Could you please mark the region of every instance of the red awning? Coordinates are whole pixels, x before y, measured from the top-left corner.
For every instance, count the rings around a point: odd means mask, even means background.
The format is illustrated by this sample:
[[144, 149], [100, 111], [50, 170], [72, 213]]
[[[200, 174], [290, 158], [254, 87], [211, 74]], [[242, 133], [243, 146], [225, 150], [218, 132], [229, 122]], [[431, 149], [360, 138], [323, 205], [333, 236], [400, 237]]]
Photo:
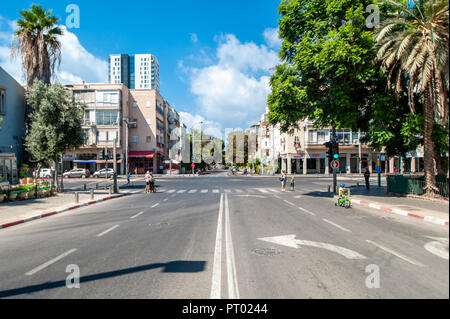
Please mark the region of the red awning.
[[128, 157], [131, 158], [153, 158], [155, 152], [153, 151], [131, 151], [128, 153]]

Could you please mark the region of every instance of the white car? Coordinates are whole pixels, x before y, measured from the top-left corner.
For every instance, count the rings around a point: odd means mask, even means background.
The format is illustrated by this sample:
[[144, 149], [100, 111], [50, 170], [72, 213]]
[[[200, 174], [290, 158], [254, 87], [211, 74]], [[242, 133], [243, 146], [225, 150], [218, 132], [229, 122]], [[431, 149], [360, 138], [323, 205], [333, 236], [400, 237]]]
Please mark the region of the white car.
[[96, 171], [93, 175], [93, 177], [97, 178], [102, 177], [112, 177], [114, 172], [114, 170], [109, 168], [107, 169], [102, 169], [98, 171]]
[[48, 168], [41, 168], [39, 176], [41, 178], [51, 178], [52, 176], [52, 171], [55, 171]]

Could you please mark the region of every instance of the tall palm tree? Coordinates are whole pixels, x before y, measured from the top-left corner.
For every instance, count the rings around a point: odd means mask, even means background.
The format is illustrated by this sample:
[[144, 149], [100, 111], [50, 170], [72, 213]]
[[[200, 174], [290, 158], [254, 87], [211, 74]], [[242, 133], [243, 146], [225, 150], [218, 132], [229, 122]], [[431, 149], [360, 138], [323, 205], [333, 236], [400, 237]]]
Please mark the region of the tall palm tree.
[[377, 60], [381, 62], [382, 68], [388, 72], [388, 87], [402, 94], [402, 80], [407, 80], [407, 92], [411, 111], [415, 114], [414, 95], [423, 97], [425, 123], [423, 130], [425, 181], [424, 193], [428, 196], [434, 196], [437, 192], [433, 159], [435, 158], [434, 144], [431, 138], [435, 119], [441, 124], [447, 121], [449, 113], [448, 97], [449, 85], [449, 5], [447, 0], [426, 0], [418, 2], [411, 1], [412, 5], [408, 5], [403, 1], [384, 0], [383, 2], [395, 10], [394, 14], [380, 24], [375, 31], [377, 55]]
[[61, 45], [57, 38], [58, 35], [62, 35], [62, 29], [55, 24], [60, 20], [55, 16], [51, 16], [52, 10], [47, 11], [39, 5], [32, 4], [31, 10], [23, 10], [19, 11], [22, 18], [17, 21], [17, 28], [13, 42], [11, 52], [13, 59], [21, 55], [22, 64], [27, 80], [27, 86], [30, 87], [37, 78], [45, 83], [49, 84], [55, 68], [60, 63], [61, 57]]

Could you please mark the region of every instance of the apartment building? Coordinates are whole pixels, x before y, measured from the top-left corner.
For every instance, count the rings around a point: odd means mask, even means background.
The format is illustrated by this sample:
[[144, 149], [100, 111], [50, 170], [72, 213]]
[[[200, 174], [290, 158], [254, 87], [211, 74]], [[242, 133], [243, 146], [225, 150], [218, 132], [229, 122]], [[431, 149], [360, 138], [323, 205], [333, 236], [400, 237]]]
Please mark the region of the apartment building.
[[158, 91], [160, 90], [159, 83], [159, 63], [157, 57], [151, 54], [136, 54], [131, 56], [127, 54], [114, 54], [109, 55], [108, 64], [108, 78], [110, 84], [118, 84], [122, 83], [130, 89], [154, 89]]
[[[77, 84], [64, 86], [72, 91], [75, 102], [85, 104], [84, 118], [82, 127], [86, 137], [85, 144], [76, 150], [68, 151], [63, 155], [63, 164], [64, 170], [69, 170], [73, 168], [85, 168], [92, 172], [107, 167], [112, 168], [113, 164], [113, 144], [116, 139], [116, 148], [118, 163], [118, 172], [123, 174], [125, 170], [124, 160], [125, 156], [125, 136], [126, 130], [124, 124], [124, 118], [128, 118], [130, 100], [128, 88], [123, 84]], [[107, 161], [103, 156], [103, 150], [109, 156]]]
[[169, 158], [168, 149], [168, 136], [167, 129], [168, 125], [167, 114], [167, 104], [157, 90], [152, 89], [148, 90], [135, 89], [137, 90], [130, 90], [131, 102], [131, 106], [129, 114], [129, 122], [131, 123], [128, 130], [129, 142], [129, 151], [128, 151], [130, 171], [142, 174], [148, 171], [159, 173], [164, 169], [164, 161]]
[[[260, 158], [263, 164], [270, 166], [274, 164], [278, 171], [285, 170], [290, 174], [327, 174], [331, 172], [330, 164], [326, 154], [327, 150], [323, 143], [328, 142], [332, 133], [332, 127], [314, 128], [314, 123], [307, 120], [298, 122], [298, 127], [292, 129], [285, 133], [280, 132], [279, 125], [274, 126], [267, 122], [268, 108], [259, 122], [251, 128], [258, 131], [258, 148], [256, 152], [256, 157]], [[400, 172], [405, 173], [414, 173], [423, 171], [423, 152], [420, 148], [414, 152], [406, 153], [406, 161], [398, 157], [387, 158], [382, 150], [378, 152], [365, 143], [360, 143], [360, 139], [364, 136], [364, 132], [354, 131], [347, 129], [337, 129], [336, 134], [339, 139], [340, 158], [338, 172], [346, 174], [364, 172], [366, 166], [371, 173], [374, 172], [379, 161], [381, 172], [390, 173]]]
[[25, 126], [24, 122], [25, 114], [25, 90], [18, 82], [0, 66], [0, 117], [2, 120], [0, 123], [0, 183], [16, 183], [18, 180], [18, 166], [21, 162], [23, 157], [23, 140], [25, 133]]

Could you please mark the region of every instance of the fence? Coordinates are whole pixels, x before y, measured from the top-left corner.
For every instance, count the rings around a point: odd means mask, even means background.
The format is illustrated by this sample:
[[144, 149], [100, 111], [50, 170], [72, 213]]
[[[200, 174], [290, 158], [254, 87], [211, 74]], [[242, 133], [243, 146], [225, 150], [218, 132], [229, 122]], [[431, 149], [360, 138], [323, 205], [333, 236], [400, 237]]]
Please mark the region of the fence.
[[[408, 177], [401, 175], [387, 175], [389, 192], [395, 193], [410, 194], [422, 195], [425, 184], [424, 177]], [[446, 176], [436, 176], [436, 185], [439, 189], [439, 194], [444, 197], [449, 197], [449, 182]]]

